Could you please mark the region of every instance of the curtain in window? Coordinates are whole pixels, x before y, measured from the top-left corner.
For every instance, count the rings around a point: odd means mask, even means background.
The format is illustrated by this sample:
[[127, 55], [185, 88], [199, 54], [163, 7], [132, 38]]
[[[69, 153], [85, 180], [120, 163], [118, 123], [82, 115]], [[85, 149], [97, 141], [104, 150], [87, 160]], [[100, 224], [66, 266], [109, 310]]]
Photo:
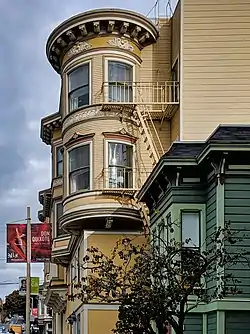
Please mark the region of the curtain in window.
[[109, 152], [108, 156], [109, 166], [109, 187], [116, 188], [133, 188], [133, 177], [132, 173], [133, 161], [133, 150], [132, 146], [120, 143], [109, 143]]
[[133, 70], [132, 66], [121, 62], [109, 61], [108, 66], [108, 70], [109, 92], [109, 102], [133, 102], [133, 89], [132, 85], [133, 81]]

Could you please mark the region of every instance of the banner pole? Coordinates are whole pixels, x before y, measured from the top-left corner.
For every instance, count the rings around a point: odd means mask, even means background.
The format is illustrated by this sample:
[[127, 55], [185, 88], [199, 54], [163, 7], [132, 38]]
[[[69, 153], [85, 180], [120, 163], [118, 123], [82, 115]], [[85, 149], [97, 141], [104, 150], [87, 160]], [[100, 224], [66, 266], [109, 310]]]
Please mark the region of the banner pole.
[[26, 217], [27, 223], [27, 255], [26, 253], [27, 258], [26, 277], [26, 334], [30, 334], [30, 314], [31, 314], [30, 310], [31, 284], [31, 270], [30, 266], [31, 260], [31, 217], [30, 208], [28, 205], [27, 210], [27, 219]]

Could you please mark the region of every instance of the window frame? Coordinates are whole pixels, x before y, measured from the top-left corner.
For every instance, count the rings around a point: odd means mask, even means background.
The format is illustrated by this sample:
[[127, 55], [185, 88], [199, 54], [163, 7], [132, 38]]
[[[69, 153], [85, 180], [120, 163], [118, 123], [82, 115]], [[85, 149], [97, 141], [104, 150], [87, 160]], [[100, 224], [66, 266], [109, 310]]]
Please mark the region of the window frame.
[[[76, 195], [80, 193], [84, 193], [92, 190], [93, 186], [93, 163], [92, 158], [93, 160], [92, 151], [92, 144], [93, 144], [91, 140], [87, 140], [87, 141], [82, 142], [67, 149], [67, 192], [67, 196], [72, 196]], [[86, 145], [89, 145], [89, 189], [80, 190], [75, 192], [70, 193], [70, 162], [69, 164], [70, 153], [72, 150]]]
[[53, 156], [52, 157], [52, 174], [53, 178], [59, 178], [63, 177], [64, 157], [64, 155], [63, 154], [62, 166], [62, 175], [60, 176], [58, 176], [57, 171], [57, 150], [61, 147], [63, 150], [63, 143], [61, 139], [60, 139], [56, 141], [52, 144], [54, 145], [51, 151]]
[[[63, 177], [63, 164], [64, 160], [63, 155], [63, 145], [61, 144], [62, 145], [57, 145], [55, 148], [55, 176], [56, 178], [60, 178]], [[62, 165], [62, 171], [61, 175], [59, 175], [58, 170], [58, 165], [61, 161]], [[62, 160], [60, 161], [58, 161], [58, 150], [62, 150], [61, 155], [62, 153]]]
[[[69, 68], [66, 72], [66, 94], [67, 98], [66, 109], [66, 115], [72, 113], [85, 107], [93, 105], [92, 104], [92, 63], [91, 59], [89, 59], [82, 62], [81, 63]], [[89, 104], [85, 106], [82, 106], [72, 110], [70, 110], [70, 101], [69, 96], [71, 92], [69, 92], [70, 82], [70, 74], [76, 70], [84, 65], [88, 65], [89, 77]], [[78, 90], [80, 88], [79, 86]]]
[[[106, 138], [105, 141], [105, 155], [104, 153], [105, 160], [104, 167], [105, 165], [105, 170], [106, 172], [104, 174], [105, 179], [104, 182], [104, 187], [107, 189], [135, 189], [135, 144], [130, 142], [130, 141], [111, 139]], [[113, 188], [109, 187], [109, 143], [114, 143], [127, 145], [132, 147], [132, 188]]]
[[57, 198], [54, 202], [54, 223], [55, 221], [54, 228], [54, 232], [55, 238], [62, 237], [66, 236], [66, 233], [64, 233], [60, 235], [58, 235], [58, 231], [57, 216], [57, 209], [58, 211], [57, 206], [60, 204], [62, 204], [62, 198], [58, 199]]
[[[123, 63], [132, 67], [132, 91], [133, 101], [136, 101], [135, 91], [136, 74], [135, 65], [136, 65], [133, 61], [119, 57], [105, 57], [104, 62], [104, 82], [108, 84], [104, 85], [104, 100], [105, 102], [109, 102], [109, 63], [110, 61]], [[117, 103], [121, 103], [123, 102], [119, 102]]]

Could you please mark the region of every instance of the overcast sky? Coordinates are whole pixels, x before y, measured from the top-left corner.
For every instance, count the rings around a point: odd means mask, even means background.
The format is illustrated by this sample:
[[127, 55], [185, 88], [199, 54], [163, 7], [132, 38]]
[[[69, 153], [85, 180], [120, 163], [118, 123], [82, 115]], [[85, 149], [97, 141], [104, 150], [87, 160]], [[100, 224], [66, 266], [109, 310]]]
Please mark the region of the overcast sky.
[[[59, 77], [50, 66], [45, 56], [45, 45], [50, 32], [60, 23], [71, 16], [83, 11], [99, 7], [119, 7], [121, 2], [117, 0], [96, 0], [95, 2], [78, 0], [0, 0], [0, 99], [1, 103], [0, 122], [0, 213], [1, 220], [0, 231], [0, 269], [2, 274], [0, 278], [0, 297], [2, 298], [19, 285], [2, 285], [3, 282], [17, 282], [19, 276], [25, 276], [25, 267], [21, 264], [5, 264], [6, 250], [5, 223], [25, 218], [26, 212], [26, 205], [31, 205], [33, 222], [37, 220], [37, 213], [39, 206], [37, 199], [38, 191], [49, 187], [50, 183], [50, 148], [41, 142], [39, 137], [40, 127], [40, 119], [46, 115], [56, 112], [58, 107], [59, 93]], [[140, 12], [146, 15], [154, 5], [155, 0], [126, 0], [126, 8]], [[32, 265], [32, 275], [43, 277], [43, 265]], [[166, 2], [162, 1], [160, 13], [164, 14]]]

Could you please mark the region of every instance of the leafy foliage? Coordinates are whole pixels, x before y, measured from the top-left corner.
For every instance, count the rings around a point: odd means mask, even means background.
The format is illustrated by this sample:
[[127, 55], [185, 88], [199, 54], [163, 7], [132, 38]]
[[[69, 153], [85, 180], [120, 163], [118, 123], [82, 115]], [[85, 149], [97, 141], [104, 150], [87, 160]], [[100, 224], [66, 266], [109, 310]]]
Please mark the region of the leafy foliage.
[[8, 314], [15, 315], [13, 314], [24, 315], [25, 313], [25, 307], [26, 303], [25, 296], [20, 296], [18, 290], [14, 290], [14, 291], [7, 296], [6, 295], [5, 302], [3, 305], [3, 310]]
[[[183, 334], [184, 322], [188, 313], [202, 303], [207, 303], [214, 299], [221, 299], [228, 295], [241, 293], [236, 284], [241, 283], [231, 274], [227, 274], [226, 268], [230, 268], [240, 261], [249, 264], [249, 253], [243, 249], [239, 248], [239, 244], [243, 240], [244, 236], [239, 237], [237, 233], [230, 229], [230, 223], [225, 223], [225, 227], [216, 229], [206, 240], [204, 245], [200, 249], [193, 246], [191, 238], [182, 243], [173, 239], [166, 241], [157, 236], [144, 235], [144, 243], [139, 243], [137, 237], [132, 240], [127, 238], [117, 241], [111, 255], [105, 255], [100, 249], [93, 247], [87, 250], [88, 254], [83, 260], [84, 277], [80, 281], [73, 284], [73, 293], [67, 297], [71, 300], [80, 299], [85, 303], [92, 302], [119, 303], [119, 317], [114, 330], [115, 334], [153, 334], [157, 332], [162, 334], [167, 332], [167, 326], [171, 325], [177, 334]], [[214, 280], [214, 289], [206, 289], [206, 285]], [[171, 225], [164, 227], [173, 233], [175, 227]]]

